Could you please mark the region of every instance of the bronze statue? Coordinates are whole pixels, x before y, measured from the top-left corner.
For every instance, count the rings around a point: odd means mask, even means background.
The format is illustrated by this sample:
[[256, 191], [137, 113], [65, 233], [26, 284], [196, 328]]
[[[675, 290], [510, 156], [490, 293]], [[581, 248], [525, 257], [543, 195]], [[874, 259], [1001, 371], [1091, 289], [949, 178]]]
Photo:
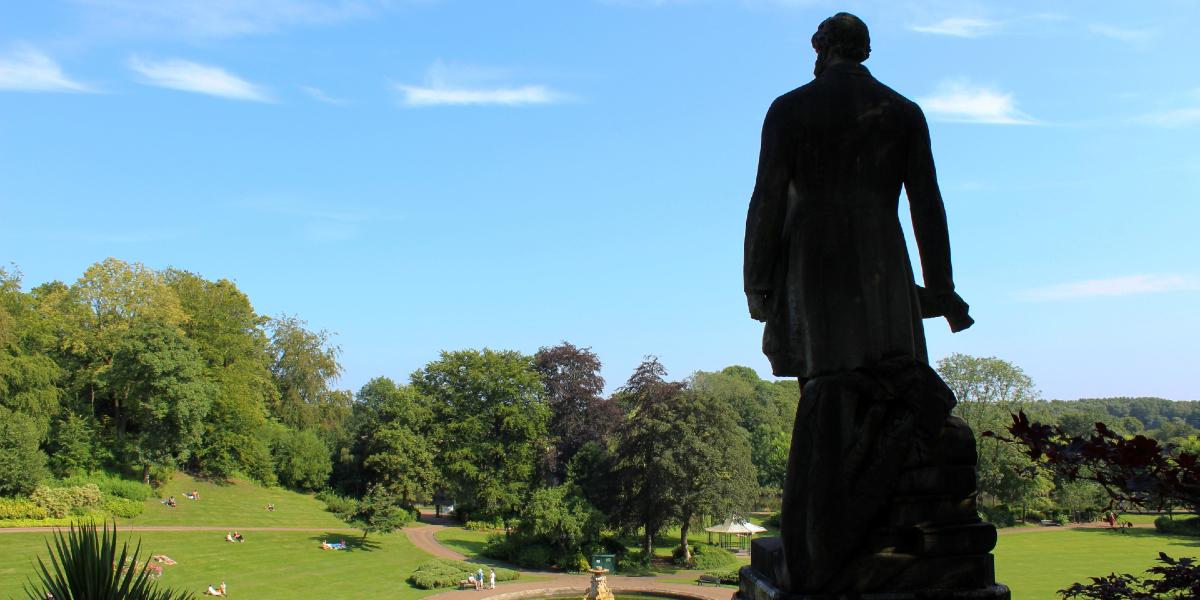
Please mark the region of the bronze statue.
[[[1008, 589], [995, 584], [991, 552], [996, 530], [976, 517], [975, 440], [963, 421], [949, 415], [956, 398], [928, 365], [922, 318], [945, 316], [954, 332], [972, 326], [967, 304], [955, 293], [945, 212], [936, 177], [927, 124], [920, 107], [876, 80], [861, 63], [871, 54], [868, 27], [855, 16], [842, 12], [822, 22], [811, 41], [817, 53], [815, 80], [774, 100], [765, 118], [758, 172], [746, 222], [744, 284], [751, 316], [765, 323], [763, 347], [776, 376], [797, 376], [803, 388], [790, 451], [779, 538], [755, 542], [751, 566], [742, 569], [740, 594], [749, 600], [860, 597], [1008, 599]], [[901, 187], [907, 192], [925, 286], [916, 285], [897, 212]]]

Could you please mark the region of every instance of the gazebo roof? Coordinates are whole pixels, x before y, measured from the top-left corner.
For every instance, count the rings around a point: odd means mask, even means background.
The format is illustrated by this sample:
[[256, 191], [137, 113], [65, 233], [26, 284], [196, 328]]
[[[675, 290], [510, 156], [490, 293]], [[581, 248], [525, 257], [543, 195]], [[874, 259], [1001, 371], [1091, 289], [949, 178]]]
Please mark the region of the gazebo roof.
[[706, 528], [705, 531], [712, 533], [733, 534], [752, 534], [764, 532], [767, 529], [749, 522], [745, 518], [738, 515], [731, 515], [724, 523]]

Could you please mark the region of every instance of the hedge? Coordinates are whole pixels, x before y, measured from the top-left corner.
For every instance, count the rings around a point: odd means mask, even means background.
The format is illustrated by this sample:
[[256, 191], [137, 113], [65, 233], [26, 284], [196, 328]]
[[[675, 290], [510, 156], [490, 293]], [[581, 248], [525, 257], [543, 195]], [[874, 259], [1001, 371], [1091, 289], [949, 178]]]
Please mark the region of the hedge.
[[[419, 589], [456, 588], [460, 582], [477, 573], [478, 569], [483, 568], [485, 575], [485, 580], [492, 568], [486, 565], [446, 559], [436, 559], [421, 564], [406, 580], [411, 584]], [[497, 582], [519, 579], [520, 574], [516, 571], [499, 568], [495, 568]]]

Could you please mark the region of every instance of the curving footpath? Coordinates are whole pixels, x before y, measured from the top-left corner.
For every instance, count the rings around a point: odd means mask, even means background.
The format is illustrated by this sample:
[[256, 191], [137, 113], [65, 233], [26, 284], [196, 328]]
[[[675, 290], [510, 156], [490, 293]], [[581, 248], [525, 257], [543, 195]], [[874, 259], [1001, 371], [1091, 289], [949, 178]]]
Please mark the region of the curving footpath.
[[[488, 598], [495, 600], [515, 600], [553, 596], [577, 596], [582, 598], [590, 584], [590, 575], [519, 570], [523, 576], [537, 576], [537, 581], [499, 582], [495, 590], [455, 590], [429, 596], [425, 600], [464, 600]], [[686, 584], [663, 580], [693, 577], [699, 577], [700, 571], [682, 571], [668, 576], [636, 577], [614, 575], [608, 576], [607, 581], [614, 593], [646, 593], [703, 600], [731, 600], [736, 591], [732, 588]], [[446, 529], [450, 521], [422, 513], [422, 519], [426, 526], [404, 528], [405, 535], [416, 547], [435, 556], [463, 561], [465, 556], [442, 545], [434, 536], [438, 531]]]

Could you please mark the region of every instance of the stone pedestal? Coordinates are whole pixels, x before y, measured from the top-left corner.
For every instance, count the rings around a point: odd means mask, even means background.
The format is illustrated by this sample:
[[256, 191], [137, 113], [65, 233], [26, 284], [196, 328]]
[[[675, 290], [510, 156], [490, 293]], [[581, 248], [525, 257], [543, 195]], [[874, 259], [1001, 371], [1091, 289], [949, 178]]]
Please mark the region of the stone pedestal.
[[606, 581], [607, 569], [599, 568], [588, 570], [592, 575], [588, 592], [587, 592], [583, 600], [614, 600], [614, 596]]
[[[919, 570], [925, 572], [927, 579], [936, 580], [941, 587], [935, 588], [881, 591], [820, 593], [791, 593], [781, 589], [772, 572], [763, 572], [762, 565], [774, 565], [783, 560], [781, 542], [777, 536], [753, 540], [751, 550], [752, 564], [739, 570], [739, 588], [738, 597], [742, 600], [1011, 600], [1008, 587], [994, 583], [993, 557], [989, 554], [962, 555], [922, 562]], [[896, 560], [903, 561], [906, 557], [896, 556]]]
[[973, 434], [964, 421], [948, 415], [955, 402], [953, 394], [929, 366], [904, 358], [809, 381], [804, 388], [794, 431], [781, 518], [781, 538], [765, 538], [753, 541], [751, 565], [740, 572], [740, 597], [749, 600], [1008, 600], [1008, 588], [995, 583], [992, 551], [997, 540], [995, 527], [979, 520], [976, 504], [976, 448]]

